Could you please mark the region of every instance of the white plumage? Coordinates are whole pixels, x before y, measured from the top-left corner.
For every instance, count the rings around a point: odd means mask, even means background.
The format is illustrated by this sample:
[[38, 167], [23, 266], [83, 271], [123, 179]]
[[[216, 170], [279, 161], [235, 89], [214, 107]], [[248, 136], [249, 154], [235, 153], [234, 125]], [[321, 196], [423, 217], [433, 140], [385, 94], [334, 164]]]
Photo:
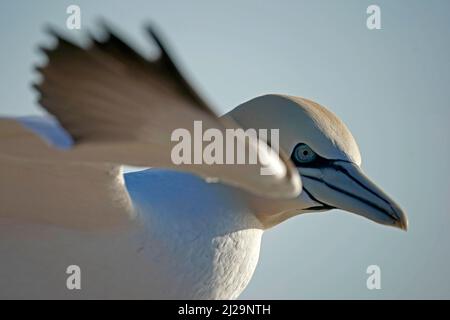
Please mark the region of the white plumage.
[[[280, 95], [267, 95], [250, 100], [218, 119], [180, 75], [158, 38], [154, 38], [162, 50], [161, 58], [153, 62], [143, 59], [111, 33], [109, 40], [94, 43], [89, 49], [82, 49], [59, 37], [59, 46], [48, 51], [49, 65], [40, 69], [45, 79], [37, 88], [41, 94], [40, 104], [57, 118], [0, 119], [0, 276], [0, 298], [153, 298], [228, 299], [238, 297], [250, 280], [258, 260], [260, 241], [264, 231], [297, 214], [341, 208], [380, 223], [406, 229], [407, 221], [403, 211], [360, 171], [361, 156], [351, 133], [338, 117], [317, 103], [302, 98]], [[205, 165], [175, 166], [170, 160], [170, 133], [174, 128], [191, 127], [193, 120], [202, 120], [208, 128], [280, 128], [280, 155], [271, 155], [269, 167], [284, 167], [282, 175], [259, 175], [261, 165]], [[77, 264], [82, 270], [82, 290], [69, 291], [66, 287], [66, 267]], [[122, 175], [122, 165], [162, 167], [188, 171], [183, 172], [157, 168]], [[263, 146], [250, 139], [250, 149]]]

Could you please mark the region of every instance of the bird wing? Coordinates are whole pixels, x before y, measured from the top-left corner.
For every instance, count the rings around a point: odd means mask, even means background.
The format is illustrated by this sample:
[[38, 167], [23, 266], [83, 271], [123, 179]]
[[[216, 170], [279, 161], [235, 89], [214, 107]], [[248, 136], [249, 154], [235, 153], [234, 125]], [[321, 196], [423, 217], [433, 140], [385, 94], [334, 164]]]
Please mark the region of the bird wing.
[[[48, 63], [43, 67], [38, 68], [43, 77], [43, 81], [35, 86], [40, 93], [40, 104], [50, 113], [55, 116], [61, 125], [69, 132], [74, 142], [73, 152], [79, 161], [121, 164], [139, 166], [166, 167], [193, 172], [206, 178], [210, 178], [237, 186], [264, 196], [275, 197], [296, 197], [301, 189], [300, 177], [288, 158], [283, 154], [277, 154], [262, 141], [250, 137], [244, 141], [248, 149], [262, 151], [268, 161], [255, 164], [224, 165], [220, 164], [187, 164], [175, 165], [171, 159], [171, 151], [175, 144], [170, 138], [175, 129], [184, 128], [191, 131], [194, 121], [202, 121], [203, 132], [211, 127], [220, 130], [225, 138], [226, 128], [237, 129], [238, 125], [229, 119], [219, 119], [196, 93], [182, 76], [169, 56], [161, 41], [151, 29], [149, 33], [161, 50], [161, 56], [153, 61], [143, 58], [112, 32], [110, 28], [105, 27], [109, 36], [103, 41], [93, 40], [89, 47], [82, 48], [65, 39], [54, 31], [51, 31], [59, 42], [54, 49], [43, 49], [48, 57]], [[261, 175], [261, 167], [273, 173], [269, 175]]]
[[[128, 223], [135, 223], [135, 214], [127, 191], [124, 185], [123, 177], [120, 166], [108, 164], [88, 163], [78, 162], [72, 158], [70, 152], [64, 151], [71, 143], [70, 139], [55, 121], [41, 118], [27, 119], [6, 119], [0, 118], [0, 217], [4, 223], [6, 219], [55, 225], [65, 227], [89, 229], [94, 228], [124, 226]], [[35, 134], [36, 133], [45, 138], [46, 142]]]

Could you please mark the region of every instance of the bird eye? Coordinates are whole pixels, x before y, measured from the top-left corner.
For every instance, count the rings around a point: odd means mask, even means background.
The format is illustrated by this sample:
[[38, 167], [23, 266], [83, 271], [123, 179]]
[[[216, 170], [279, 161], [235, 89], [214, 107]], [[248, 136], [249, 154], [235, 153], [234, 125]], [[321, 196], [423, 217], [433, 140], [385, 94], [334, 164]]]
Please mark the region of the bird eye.
[[293, 154], [293, 157], [295, 161], [302, 164], [309, 163], [315, 160], [317, 156], [317, 155], [308, 145], [304, 144], [300, 144], [295, 147]]

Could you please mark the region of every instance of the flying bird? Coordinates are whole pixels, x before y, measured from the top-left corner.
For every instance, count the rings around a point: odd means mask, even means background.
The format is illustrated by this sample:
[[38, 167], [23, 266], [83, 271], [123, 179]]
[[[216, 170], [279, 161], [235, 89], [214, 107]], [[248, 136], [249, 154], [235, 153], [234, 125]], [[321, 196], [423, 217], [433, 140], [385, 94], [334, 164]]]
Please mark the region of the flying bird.
[[[107, 37], [101, 40], [94, 39], [85, 47], [74, 44], [52, 29], [51, 33], [58, 41], [54, 49], [43, 48], [49, 61], [38, 69], [43, 78], [35, 87], [40, 95], [39, 103], [50, 115], [44, 116], [0, 119], [0, 289], [0, 298], [117, 298], [230, 299], [237, 298], [250, 281], [258, 261], [261, 237], [264, 231], [292, 217], [307, 213], [341, 209], [382, 224], [407, 230], [407, 218], [401, 208], [362, 172], [360, 151], [350, 131], [338, 117], [320, 104], [303, 98], [280, 94], [267, 94], [247, 101], [219, 118], [187, 82], [171, 58], [166, 47], [152, 28], [147, 31], [162, 52], [157, 59], [144, 58], [121, 39], [106, 25]], [[175, 165], [171, 160], [171, 132], [177, 128], [189, 128], [199, 119], [205, 128], [215, 128], [223, 132], [230, 128], [279, 128], [279, 152], [268, 153], [264, 166], [273, 174], [261, 175], [262, 161], [252, 165]], [[80, 290], [70, 290], [68, 266], [79, 266]], [[273, 148], [271, 141], [259, 141], [250, 138], [245, 142], [250, 149]], [[152, 168], [124, 174], [123, 165]]]

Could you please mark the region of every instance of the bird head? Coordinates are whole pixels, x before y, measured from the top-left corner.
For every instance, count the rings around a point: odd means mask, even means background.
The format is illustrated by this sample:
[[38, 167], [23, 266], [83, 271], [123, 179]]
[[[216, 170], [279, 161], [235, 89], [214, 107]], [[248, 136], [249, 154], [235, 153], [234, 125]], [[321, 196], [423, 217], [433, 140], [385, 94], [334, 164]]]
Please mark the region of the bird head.
[[303, 188], [301, 193], [297, 198], [289, 200], [266, 200], [253, 198], [253, 203], [260, 208], [258, 216], [265, 226], [269, 227], [300, 213], [316, 211], [324, 211], [336, 208], [359, 215], [378, 223], [407, 230], [407, 219], [405, 214], [399, 206], [364, 174], [361, 168], [361, 157], [359, 149], [354, 138], [344, 123], [334, 114], [322, 106], [312, 101], [297, 97], [278, 95], [265, 95], [251, 100], [239, 106], [228, 114], [243, 127], [256, 128], [279, 129], [279, 146], [285, 153], [290, 155], [301, 177]]

